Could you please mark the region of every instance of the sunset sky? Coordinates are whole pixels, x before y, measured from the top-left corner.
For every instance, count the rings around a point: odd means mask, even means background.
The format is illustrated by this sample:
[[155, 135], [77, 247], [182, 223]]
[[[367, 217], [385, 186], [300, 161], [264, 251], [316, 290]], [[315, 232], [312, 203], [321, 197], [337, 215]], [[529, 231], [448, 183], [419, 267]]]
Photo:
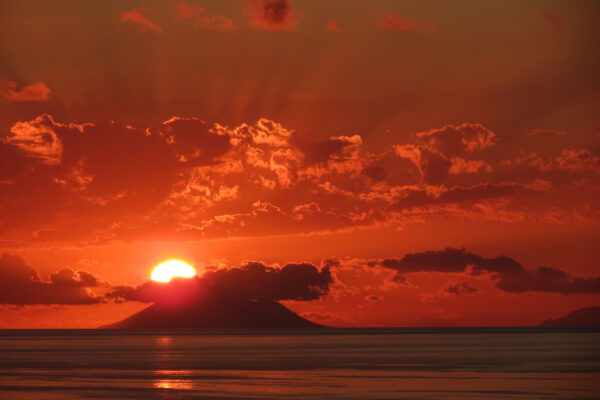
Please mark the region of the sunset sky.
[[[533, 325], [583, 307], [600, 305], [600, 3], [594, 0], [505, 2], [467, 1], [333, 0], [39, 1], [0, 0], [0, 328], [90, 328], [116, 321], [149, 305], [122, 288], [142, 288], [156, 265], [172, 258], [186, 261], [198, 271], [228, 281], [232, 267], [244, 274], [261, 296], [280, 301], [309, 320], [332, 326]], [[278, 288], [262, 287], [263, 273], [271, 277]]]

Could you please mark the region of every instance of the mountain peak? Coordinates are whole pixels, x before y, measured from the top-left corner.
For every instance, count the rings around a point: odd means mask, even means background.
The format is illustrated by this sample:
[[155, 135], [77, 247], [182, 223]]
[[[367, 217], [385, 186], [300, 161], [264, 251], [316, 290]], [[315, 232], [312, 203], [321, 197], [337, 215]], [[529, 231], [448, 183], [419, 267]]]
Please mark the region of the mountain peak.
[[165, 303], [156, 303], [141, 311], [118, 322], [100, 327], [102, 329], [193, 329], [250, 328], [324, 328], [322, 326], [303, 318], [276, 301], [259, 301], [244, 299], [226, 299], [222, 298], [206, 298], [202, 300], [176, 305]]

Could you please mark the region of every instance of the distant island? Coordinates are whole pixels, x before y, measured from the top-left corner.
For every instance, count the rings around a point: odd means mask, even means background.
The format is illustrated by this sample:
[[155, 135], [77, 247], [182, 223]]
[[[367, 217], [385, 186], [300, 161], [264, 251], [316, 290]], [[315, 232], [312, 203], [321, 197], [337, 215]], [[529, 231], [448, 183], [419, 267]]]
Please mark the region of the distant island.
[[276, 301], [258, 301], [246, 299], [234, 299], [218, 296], [182, 304], [174, 305], [166, 303], [156, 303], [145, 309], [118, 322], [100, 327], [100, 329], [210, 329], [233, 328], [299, 328], [306, 329], [325, 328], [300, 316]]
[[581, 308], [557, 319], [548, 319], [542, 322], [539, 326], [546, 327], [596, 327], [600, 326], [600, 307], [589, 307], [585, 308]]
[[[262, 301], [214, 295], [181, 304], [175, 304], [158, 302], [120, 321], [99, 327], [99, 329], [222, 329], [269, 328], [320, 329], [325, 327], [302, 317], [276, 301]], [[600, 327], [600, 307], [589, 307], [578, 309], [562, 317], [555, 319], [549, 318], [538, 325], [541, 327]], [[445, 320], [423, 319], [413, 327], [456, 326]]]

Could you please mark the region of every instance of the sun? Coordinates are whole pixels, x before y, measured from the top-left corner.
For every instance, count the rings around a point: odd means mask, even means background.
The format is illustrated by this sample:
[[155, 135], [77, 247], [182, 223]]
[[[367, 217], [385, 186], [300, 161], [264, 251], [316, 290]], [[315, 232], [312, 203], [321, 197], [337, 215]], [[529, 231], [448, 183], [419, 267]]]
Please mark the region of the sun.
[[170, 260], [163, 262], [155, 267], [152, 272], [151, 277], [152, 280], [158, 282], [163, 282], [165, 283], [171, 281], [172, 278], [177, 277], [190, 278], [196, 276], [196, 270], [191, 266], [185, 262], [180, 260]]

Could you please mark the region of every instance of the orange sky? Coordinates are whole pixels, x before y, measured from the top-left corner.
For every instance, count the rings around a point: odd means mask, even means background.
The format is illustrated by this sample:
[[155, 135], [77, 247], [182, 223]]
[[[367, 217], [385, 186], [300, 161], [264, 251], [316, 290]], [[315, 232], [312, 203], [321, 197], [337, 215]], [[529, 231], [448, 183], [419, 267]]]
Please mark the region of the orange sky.
[[600, 207], [600, 57], [597, 1], [532, 1], [521, 4], [476, 1], [444, 2], [365, 0], [348, 4], [331, 0], [145, 1], [118, 2], [38, 1], [3, 1], [0, 8], [0, 293], [0, 327], [93, 327], [122, 318], [148, 305], [127, 299], [119, 304], [103, 296], [116, 286], [144, 284], [155, 264], [174, 257], [192, 263], [199, 272], [243, 266], [252, 260], [277, 269], [289, 263], [309, 262], [316, 271], [331, 270], [331, 280], [317, 299], [286, 299], [285, 304], [310, 319], [333, 326], [482, 325], [535, 324], [585, 306], [600, 305], [599, 235]]

